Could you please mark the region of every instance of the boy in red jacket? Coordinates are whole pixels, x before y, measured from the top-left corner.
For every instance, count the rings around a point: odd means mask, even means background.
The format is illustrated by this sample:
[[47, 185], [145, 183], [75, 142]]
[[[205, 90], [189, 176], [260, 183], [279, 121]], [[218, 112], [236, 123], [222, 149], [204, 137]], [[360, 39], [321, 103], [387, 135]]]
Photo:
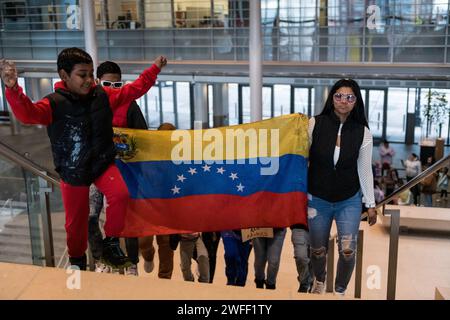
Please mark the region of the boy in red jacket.
[[116, 265], [123, 264], [126, 258], [121, 251], [115, 238], [119, 236], [123, 228], [127, 204], [129, 197], [127, 187], [114, 163], [116, 153], [112, 139], [113, 135], [112, 124], [113, 111], [122, 105], [129, 104], [146, 93], [155, 83], [157, 75], [168, 61], [161, 56], [156, 59], [154, 64], [140, 75], [138, 79], [118, 90], [96, 85], [94, 79], [93, 61], [89, 54], [78, 48], [66, 48], [58, 55], [57, 68], [61, 81], [55, 84], [55, 92], [34, 103], [26, 96], [17, 82], [17, 71], [13, 62], [0, 61], [1, 77], [6, 86], [6, 97], [15, 115], [22, 123], [46, 125], [51, 144], [55, 167], [61, 178], [61, 189], [66, 218], [67, 245], [71, 264], [77, 266], [82, 270], [86, 270], [86, 254], [88, 236], [89, 186], [93, 183], [105, 195], [107, 203], [103, 257], [106, 262]]
[[[90, 186], [90, 209], [88, 233], [89, 248], [95, 263], [95, 272], [115, 272], [120, 273], [121, 266], [109, 266], [101, 261], [103, 249], [103, 236], [99, 224], [99, 218], [104, 206], [103, 201], [103, 194], [93, 185]], [[124, 104], [113, 111], [113, 127], [123, 127], [137, 129], [147, 130], [148, 126], [138, 104], [133, 100], [129, 105]], [[105, 61], [98, 66], [96, 73], [97, 76], [96, 83], [106, 87], [111, 87], [118, 90], [125, 84], [122, 80], [122, 72], [119, 65], [111, 61]], [[138, 276], [138, 270], [137, 265], [139, 261], [139, 245], [138, 238], [125, 238], [126, 249], [130, 265], [124, 269], [125, 275], [133, 275]]]

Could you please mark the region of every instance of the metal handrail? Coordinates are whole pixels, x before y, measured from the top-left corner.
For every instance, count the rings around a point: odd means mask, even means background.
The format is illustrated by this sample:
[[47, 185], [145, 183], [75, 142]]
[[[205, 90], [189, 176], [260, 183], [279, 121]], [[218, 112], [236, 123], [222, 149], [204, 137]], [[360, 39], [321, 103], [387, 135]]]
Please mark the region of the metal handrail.
[[382, 201], [376, 205], [376, 209], [383, 207], [403, 192], [408, 189], [415, 186], [431, 175], [435, 173], [447, 165], [450, 160], [450, 155], [447, 156], [439, 160], [434, 164], [425, 170], [408, 182], [402, 186], [397, 189]]
[[7, 145], [0, 141], [0, 155], [1, 155], [7, 158], [18, 165], [29, 171], [35, 175], [40, 177], [50, 183], [56, 186], [60, 187], [60, 182], [58, 178], [52, 175], [35, 163], [30, 160]]
[[384, 209], [385, 205], [391, 201], [402, 192], [418, 184], [431, 175], [435, 174], [439, 170], [444, 167], [447, 166], [450, 160], [450, 155], [448, 155], [441, 159], [421, 173], [399, 188], [397, 189], [385, 199], [378, 204], [375, 208], [383, 208], [383, 215], [390, 216], [390, 226], [389, 249], [388, 270], [387, 293], [387, 300], [394, 300], [396, 295], [397, 272], [400, 225], [400, 209]]
[[[395, 289], [398, 252], [398, 240], [399, 218], [400, 213], [396, 211], [391, 227], [388, 275], [389, 273], [388, 290], [388, 299], [395, 299]], [[410, 188], [415, 186], [428, 177], [447, 165], [450, 160], [450, 155], [447, 155], [425, 170], [408, 182], [396, 190], [376, 206], [376, 209], [382, 208], [401, 193]], [[327, 278], [327, 292], [333, 292], [334, 264], [334, 242], [338, 234], [334, 234], [329, 236], [329, 242], [327, 268], [329, 275]], [[355, 298], [361, 298], [361, 283], [362, 273], [358, 271], [358, 275], [355, 276]], [[357, 251], [358, 257], [358, 268], [362, 261], [362, 253]], [[368, 214], [366, 212], [361, 215], [361, 220], [367, 218]], [[360, 238], [358, 242], [362, 242], [363, 238], [363, 233], [360, 229]], [[358, 248], [362, 251], [362, 243], [358, 243]], [[387, 214], [391, 215], [390, 210]]]

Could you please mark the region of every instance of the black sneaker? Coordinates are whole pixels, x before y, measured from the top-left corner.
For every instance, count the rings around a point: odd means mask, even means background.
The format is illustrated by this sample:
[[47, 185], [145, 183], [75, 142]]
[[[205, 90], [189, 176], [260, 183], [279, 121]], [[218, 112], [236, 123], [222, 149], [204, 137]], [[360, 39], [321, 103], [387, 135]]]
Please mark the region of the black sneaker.
[[256, 288], [264, 289], [265, 280], [261, 280], [255, 279], [254, 281], [256, 285]]
[[276, 285], [274, 284], [270, 284], [266, 282], [265, 284], [265, 288], [267, 289], [274, 290], [276, 289]]
[[87, 259], [86, 255], [81, 256], [83, 257], [69, 257], [69, 261], [71, 266], [75, 266], [79, 268], [81, 270], [87, 270]]
[[120, 243], [118, 238], [112, 237], [106, 237], [103, 241], [103, 255], [101, 261], [106, 264], [115, 268], [125, 268], [131, 266], [132, 263], [124, 253], [120, 247]]
[[306, 293], [310, 292], [310, 286], [308, 285], [300, 285], [299, 289], [298, 290], [299, 293]]

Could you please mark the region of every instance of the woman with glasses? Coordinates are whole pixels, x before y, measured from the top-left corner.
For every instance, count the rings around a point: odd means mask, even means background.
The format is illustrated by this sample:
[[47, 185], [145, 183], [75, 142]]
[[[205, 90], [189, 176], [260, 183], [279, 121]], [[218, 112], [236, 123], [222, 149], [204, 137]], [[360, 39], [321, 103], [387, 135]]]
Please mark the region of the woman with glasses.
[[335, 282], [335, 294], [344, 295], [355, 265], [356, 244], [360, 221], [363, 201], [368, 209], [369, 224], [373, 226], [376, 222], [375, 202], [373, 184], [373, 175], [371, 166], [372, 158], [372, 138], [365, 115], [363, 102], [359, 86], [353, 79], [342, 79], [335, 83], [328, 96], [324, 109], [320, 115], [311, 118], [309, 124], [310, 147], [308, 177], [308, 219], [311, 247], [311, 256], [312, 268], [315, 278], [312, 293], [323, 294], [325, 289], [326, 271], [326, 258], [331, 227], [333, 219], [337, 222], [339, 257]]

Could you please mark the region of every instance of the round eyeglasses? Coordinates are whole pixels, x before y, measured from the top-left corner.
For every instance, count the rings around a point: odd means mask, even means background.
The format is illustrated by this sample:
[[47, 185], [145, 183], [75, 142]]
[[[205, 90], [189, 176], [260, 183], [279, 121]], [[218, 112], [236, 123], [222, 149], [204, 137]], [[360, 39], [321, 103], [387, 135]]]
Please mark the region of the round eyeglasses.
[[352, 94], [347, 94], [335, 93], [333, 96], [334, 100], [338, 102], [340, 102], [344, 100], [349, 103], [352, 104], [356, 102], [356, 96]]

